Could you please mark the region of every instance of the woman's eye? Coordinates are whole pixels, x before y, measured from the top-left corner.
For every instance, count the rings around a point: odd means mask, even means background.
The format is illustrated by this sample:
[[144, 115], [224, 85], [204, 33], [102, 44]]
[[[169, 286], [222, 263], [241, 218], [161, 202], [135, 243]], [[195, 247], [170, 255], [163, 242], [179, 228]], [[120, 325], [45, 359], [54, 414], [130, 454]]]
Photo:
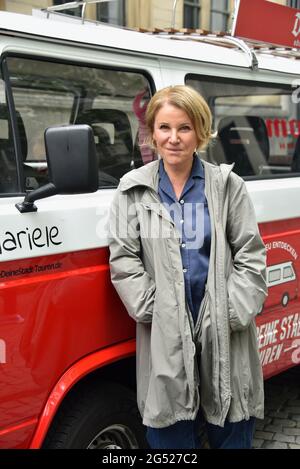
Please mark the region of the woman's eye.
[[163, 124], [162, 125], [161, 124], [159, 128], [163, 130], [168, 129], [168, 126]]
[[183, 128], [182, 126], [180, 130], [184, 131], [188, 131], [192, 129], [188, 126], [183, 126]]

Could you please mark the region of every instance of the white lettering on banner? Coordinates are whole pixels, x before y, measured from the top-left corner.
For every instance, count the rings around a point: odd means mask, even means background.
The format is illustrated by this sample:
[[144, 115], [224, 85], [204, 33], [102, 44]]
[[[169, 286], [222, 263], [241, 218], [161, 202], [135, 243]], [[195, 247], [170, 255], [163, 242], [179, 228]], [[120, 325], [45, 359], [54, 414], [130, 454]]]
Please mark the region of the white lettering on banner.
[[[268, 323], [265, 323], [257, 327], [257, 333], [258, 347], [260, 351], [260, 358], [263, 366], [269, 363], [279, 360], [282, 352], [285, 353], [293, 350], [292, 359], [293, 363], [300, 363], [300, 340], [294, 340], [291, 346], [283, 350], [283, 343], [277, 343], [278, 340], [282, 341], [297, 337], [300, 337], [300, 314], [296, 313], [288, 316], [284, 316], [281, 320], [277, 319]], [[297, 348], [297, 350], [293, 349]]]
[[298, 11], [295, 15], [295, 20], [293, 30], [292, 29], [292, 34], [297, 38], [299, 36], [300, 32], [300, 14]]
[[288, 252], [292, 255], [295, 260], [297, 260], [298, 256], [298, 255], [293, 247], [289, 244], [285, 242], [281, 241], [275, 241], [267, 243], [266, 242], [265, 248], [266, 246], [266, 251], [268, 251], [272, 249], [282, 249]]
[[278, 334], [277, 326], [280, 320], [279, 319], [274, 321], [273, 322], [264, 324], [258, 328], [258, 338], [259, 348], [262, 348], [270, 344], [276, 343], [277, 339], [277, 332]]
[[6, 344], [4, 340], [2, 339], [0, 339], [0, 364], [6, 363]]
[[295, 364], [299, 364], [300, 362], [300, 339], [293, 340], [292, 347], [297, 349], [292, 353], [292, 362]]
[[261, 352], [260, 353], [260, 358], [262, 366], [279, 360], [282, 351], [283, 345], [284, 344], [281, 344], [265, 349]]
[[300, 336], [300, 321], [299, 316], [300, 315], [297, 314], [293, 315], [289, 315], [288, 317], [284, 317], [281, 322], [281, 329], [280, 340], [283, 340], [291, 338]]

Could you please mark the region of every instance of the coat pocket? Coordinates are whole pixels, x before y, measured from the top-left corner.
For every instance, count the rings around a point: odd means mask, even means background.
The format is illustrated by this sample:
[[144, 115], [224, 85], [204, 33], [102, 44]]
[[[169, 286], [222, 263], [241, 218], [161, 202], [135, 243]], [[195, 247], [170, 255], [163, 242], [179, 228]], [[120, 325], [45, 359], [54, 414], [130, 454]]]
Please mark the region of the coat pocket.
[[196, 322], [194, 334], [197, 353], [198, 355], [199, 353], [200, 355], [202, 346], [201, 345], [201, 334], [203, 318], [208, 305], [209, 296], [208, 294], [208, 290], [205, 290], [205, 293], [199, 310], [199, 314]]
[[204, 309], [202, 313], [203, 315], [197, 341], [199, 354], [198, 355], [198, 363], [200, 379], [201, 402], [204, 413], [212, 415], [216, 414], [220, 407], [219, 382], [219, 349], [218, 342], [215, 319], [215, 313], [213, 305], [208, 293]]

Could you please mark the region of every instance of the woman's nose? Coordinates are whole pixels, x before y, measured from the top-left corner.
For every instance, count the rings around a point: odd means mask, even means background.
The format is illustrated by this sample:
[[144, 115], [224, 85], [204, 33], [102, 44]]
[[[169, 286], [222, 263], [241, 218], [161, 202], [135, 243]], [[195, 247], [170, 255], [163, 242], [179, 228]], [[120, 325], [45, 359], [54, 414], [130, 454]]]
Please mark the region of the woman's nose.
[[178, 134], [176, 130], [172, 130], [170, 136], [170, 142], [173, 143], [178, 143], [179, 141], [179, 139]]

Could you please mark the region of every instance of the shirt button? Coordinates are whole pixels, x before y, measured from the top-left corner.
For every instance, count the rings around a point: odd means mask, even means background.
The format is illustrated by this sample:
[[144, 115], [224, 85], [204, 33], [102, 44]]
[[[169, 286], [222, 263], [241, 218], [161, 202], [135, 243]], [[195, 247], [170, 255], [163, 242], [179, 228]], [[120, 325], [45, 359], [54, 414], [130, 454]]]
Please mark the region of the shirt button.
[[186, 244], [184, 243], [182, 243], [181, 247], [184, 248], [186, 247]]
[[187, 273], [187, 269], [185, 267], [183, 270], [183, 273]]
[[180, 223], [183, 224], [184, 222], [183, 218], [181, 221], [180, 219]]
[[180, 204], [184, 205], [182, 204], [184, 204], [184, 200], [182, 198], [180, 201]]

